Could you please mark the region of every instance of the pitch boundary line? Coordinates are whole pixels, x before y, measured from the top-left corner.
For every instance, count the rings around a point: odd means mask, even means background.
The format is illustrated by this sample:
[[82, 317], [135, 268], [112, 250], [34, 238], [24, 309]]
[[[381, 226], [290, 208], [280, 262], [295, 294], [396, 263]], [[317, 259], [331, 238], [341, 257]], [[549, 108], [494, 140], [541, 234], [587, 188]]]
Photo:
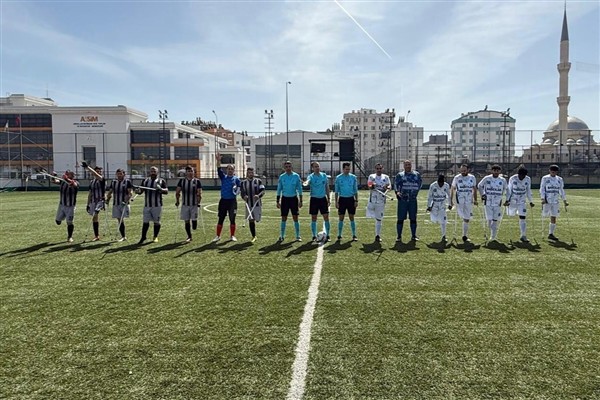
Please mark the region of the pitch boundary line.
[[319, 288], [321, 276], [324, 255], [323, 244], [320, 243], [317, 253], [317, 258], [315, 262], [313, 276], [308, 291], [308, 296], [299, 330], [299, 336], [295, 351], [296, 356], [292, 368], [292, 377], [286, 400], [301, 400], [304, 394], [306, 383], [312, 326]]

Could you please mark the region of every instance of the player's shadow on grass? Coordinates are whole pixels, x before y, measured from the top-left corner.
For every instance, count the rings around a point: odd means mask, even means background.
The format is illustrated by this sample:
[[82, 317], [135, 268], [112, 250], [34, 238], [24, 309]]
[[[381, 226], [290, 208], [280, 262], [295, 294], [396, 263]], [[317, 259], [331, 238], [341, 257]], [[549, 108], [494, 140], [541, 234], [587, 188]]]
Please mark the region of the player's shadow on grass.
[[83, 243], [76, 248], [72, 250], [74, 251], [78, 251], [95, 250], [101, 248], [106, 247], [111, 245], [111, 242], [103, 242], [87, 245], [86, 246], [84, 242], [81, 242]]
[[462, 242], [462, 243], [457, 240], [455, 240], [451, 245], [451, 246], [457, 248], [455, 249], [461, 250], [467, 253], [470, 253], [481, 248], [481, 245], [470, 242]]
[[51, 253], [63, 251], [68, 250], [72, 252], [81, 251], [82, 247], [81, 243], [66, 243], [68, 244], [63, 244], [58, 246], [52, 247], [45, 250], [43, 251], [46, 253]]
[[537, 243], [529, 242], [527, 243], [519, 241], [515, 241], [515, 242], [512, 241], [510, 242], [512, 246], [519, 249], [523, 249], [527, 250], [531, 252], [540, 252], [541, 248], [541, 246], [536, 242]]
[[147, 253], [151, 254], [155, 254], [163, 251], [167, 251], [174, 250], [181, 247], [185, 245], [187, 243], [180, 242], [176, 242], [174, 243], [170, 243], [157, 247], [148, 248]]
[[512, 244], [509, 246], [502, 242], [496, 241], [489, 241], [485, 246], [486, 249], [497, 251], [501, 253], [507, 254], [515, 250], [515, 248]]
[[128, 252], [137, 250], [141, 249], [146, 246], [150, 245], [153, 242], [147, 242], [140, 244], [136, 243], [128, 244], [129, 245], [115, 247], [108, 249], [103, 253], [107, 254], [124, 252]]
[[323, 249], [326, 251], [330, 254], [335, 254], [336, 252], [346, 250], [352, 247], [352, 241], [348, 241], [343, 243], [339, 240], [337, 240]]
[[361, 252], [362, 250], [365, 254], [378, 253], [382, 253], [384, 250], [381, 244], [381, 242], [376, 241], [372, 243], [363, 243], [362, 245]]
[[310, 251], [314, 251], [318, 247], [318, 243], [312, 242], [314, 241], [310, 241], [300, 246], [289, 251], [285, 258], [287, 258], [294, 255], [298, 255], [304, 252]]
[[59, 244], [60, 243], [55, 243], [43, 242], [45, 243], [41, 243], [20, 249], [17, 249], [9, 251], [2, 253], [0, 253], [0, 257], [4, 256], [15, 257], [22, 255], [26, 255], [33, 252], [44, 249], [44, 248], [52, 246]]
[[576, 251], [577, 247], [578, 247], [576, 243], [573, 242], [569, 243], [558, 240], [559, 241], [548, 241], [549, 245], [556, 248], [560, 248], [571, 251]]
[[421, 249], [417, 247], [417, 242], [412, 240], [405, 243], [403, 242], [396, 242], [395, 245], [389, 250], [395, 250], [400, 253], [406, 253], [410, 251], [417, 251]]
[[[197, 248], [192, 248], [177, 255], [173, 258], [178, 258], [183, 256], [189, 253], [195, 252], [200, 253], [209, 250], [214, 250], [218, 248], [217, 243], [209, 242]], [[223, 243], [221, 243], [222, 247]]]
[[434, 249], [438, 251], [438, 253], [445, 253], [445, 250], [451, 248], [452, 244], [447, 241], [442, 241], [438, 242], [432, 242], [425, 245], [430, 249]]
[[231, 246], [225, 247], [220, 247], [218, 250], [219, 254], [225, 254], [229, 252], [239, 252], [247, 250], [248, 248], [252, 246], [252, 242], [247, 242], [243, 243], [237, 243]]
[[274, 251], [280, 251], [288, 249], [292, 246], [293, 242], [285, 242], [276, 241], [276, 242], [270, 245], [263, 247], [259, 249], [259, 254], [261, 255], [265, 255], [270, 253]]

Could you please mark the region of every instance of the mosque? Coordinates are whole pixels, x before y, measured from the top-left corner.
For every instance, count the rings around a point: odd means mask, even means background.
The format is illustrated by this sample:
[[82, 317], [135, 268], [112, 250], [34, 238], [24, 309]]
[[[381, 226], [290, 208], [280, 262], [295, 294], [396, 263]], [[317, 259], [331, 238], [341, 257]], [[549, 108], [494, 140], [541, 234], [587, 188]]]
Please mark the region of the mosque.
[[560, 61], [557, 67], [559, 74], [559, 95], [557, 99], [559, 110], [559, 118], [551, 123], [545, 131], [541, 144], [533, 144], [531, 148], [523, 150], [523, 164], [536, 164], [539, 168], [541, 164], [558, 164], [563, 171], [568, 170], [562, 174], [584, 174], [590, 163], [598, 163], [600, 154], [600, 144], [594, 141], [591, 130], [583, 120], [568, 114], [568, 107], [570, 100], [568, 93], [568, 75], [571, 65], [569, 61], [569, 40], [566, 9], [565, 7], [560, 44]]

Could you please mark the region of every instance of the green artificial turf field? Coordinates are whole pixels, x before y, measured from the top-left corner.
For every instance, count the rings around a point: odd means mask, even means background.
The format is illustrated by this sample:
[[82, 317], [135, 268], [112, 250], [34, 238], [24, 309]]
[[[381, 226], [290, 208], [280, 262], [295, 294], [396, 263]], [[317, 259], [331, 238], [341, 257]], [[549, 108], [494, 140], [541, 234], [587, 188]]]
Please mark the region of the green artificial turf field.
[[[272, 191], [267, 194], [263, 221], [258, 224], [258, 242], [250, 243], [250, 233], [238, 216], [238, 242], [207, 243], [215, 236], [217, 191], [203, 194], [205, 234], [200, 225], [191, 244], [182, 244], [185, 234], [182, 221], [175, 221], [174, 194], [166, 196], [160, 242], [137, 246], [141, 229], [142, 198], [133, 203], [131, 217], [126, 221], [128, 242], [112, 242], [106, 231], [104, 215], [100, 218], [101, 241], [82, 243], [90, 220], [85, 211], [85, 194], [80, 192], [74, 243], [66, 243], [66, 227], [54, 224], [58, 192], [0, 193], [0, 399], [284, 399], [288, 395], [299, 332], [319, 247], [311, 243], [307, 202], [301, 212], [302, 242], [292, 242], [293, 224], [288, 223], [287, 240], [278, 245], [279, 219]], [[518, 219], [505, 217], [500, 227], [499, 242], [485, 245], [483, 228], [477, 211], [469, 233], [475, 244], [441, 245], [438, 225], [429, 224], [422, 191], [417, 244], [395, 244], [395, 201], [387, 204], [381, 245], [374, 244], [374, 222], [364, 218], [366, 193], [362, 193], [357, 218], [359, 242], [351, 242], [348, 222], [342, 242], [325, 243], [320, 285], [312, 325], [304, 399], [473, 399], [486, 398], [559, 399], [600, 399], [600, 270], [597, 252], [600, 218], [598, 190], [568, 190], [569, 212], [560, 216], [556, 234], [562, 241], [549, 243], [542, 234], [539, 201], [528, 219], [530, 244], [519, 243]], [[448, 239], [454, 234], [454, 212], [449, 212]], [[337, 236], [337, 217], [332, 214], [332, 238]], [[116, 224], [111, 218], [110, 227], [114, 236]]]

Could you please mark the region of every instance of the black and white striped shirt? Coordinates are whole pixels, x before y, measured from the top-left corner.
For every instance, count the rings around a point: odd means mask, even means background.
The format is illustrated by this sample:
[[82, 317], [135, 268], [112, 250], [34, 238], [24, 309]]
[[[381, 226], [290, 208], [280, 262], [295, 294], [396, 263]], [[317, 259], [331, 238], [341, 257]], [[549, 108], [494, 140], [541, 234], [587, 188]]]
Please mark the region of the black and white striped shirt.
[[258, 202], [258, 206], [261, 206], [261, 198], [255, 201], [254, 196], [258, 194], [262, 197], [262, 193], [264, 193], [265, 189], [264, 185], [263, 185], [261, 180], [257, 178], [253, 178], [252, 180], [248, 179], [242, 181], [241, 186], [241, 197], [248, 196], [248, 200], [247, 201], [248, 205], [252, 208], [255, 202]]
[[[162, 198], [163, 194], [161, 190], [155, 190], [143, 189], [145, 194], [145, 207], [161, 207], [163, 204]], [[151, 188], [155, 188], [159, 186], [164, 189], [167, 189], [167, 185], [164, 179], [160, 178], [153, 179], [149, 177], [143, 180], [141, 186]]]
[[95, 178], [91, 180], [89, 187], [89, 191], [91, 195], [91, 201], [95, 203], [100, 201], [104, 199], [105, 195], [106, 187], [104, 179]]
[[74, 185], [69, 185], [68, 183], [62, 182], [60, 184], [60, 205], [64, 206], [71, 207], [76, 205], [76, 201], [78, 189], [78, 184], [76, 181]]
[[183, 178], [178, 181], [177, 187], [181, 189], [182, 201], [182, 205], [187, 206], [198, 206], [198, 193], [202, 188], [200, 180], [196, 178], [189, 179]]
[[124, 179], [120, 181], [116, 179], [111, 182], [110, 189], [113, 195], [113, 206], [121, 204], [125, 202], [127, 197], [129, 193], [129, 189], [132, 189], [133, 185], [129, 179]]

